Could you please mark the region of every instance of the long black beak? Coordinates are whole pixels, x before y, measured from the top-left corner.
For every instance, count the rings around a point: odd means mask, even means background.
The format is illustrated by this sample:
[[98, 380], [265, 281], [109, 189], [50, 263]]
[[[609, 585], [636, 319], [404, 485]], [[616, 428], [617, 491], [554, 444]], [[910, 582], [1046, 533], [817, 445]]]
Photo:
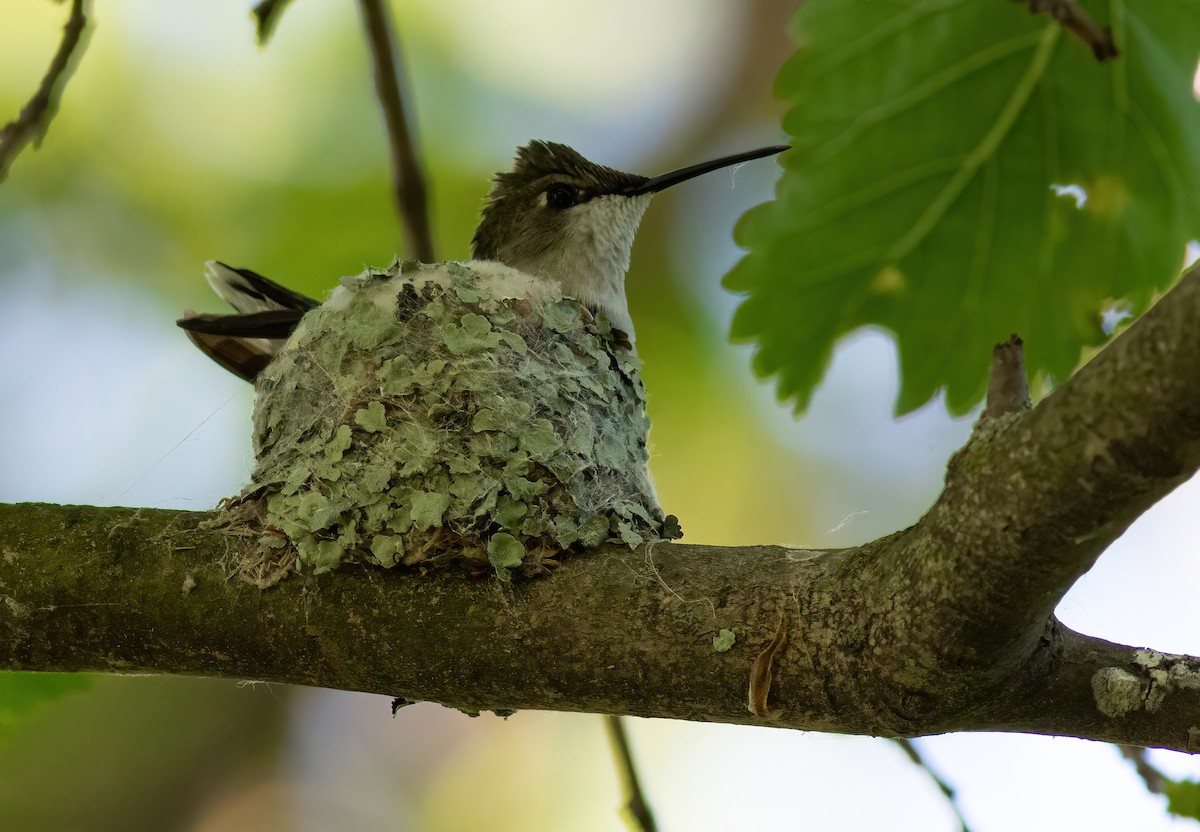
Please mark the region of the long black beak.
[[651, 178], [640, 185], [634, 186], [624, 192], [628, 197], [648, 193], [656, 193], [692, 178], [729, 166], [777, 154], [791, 148], [787, 145], [775, 145], [724, 157], [690, 166]]

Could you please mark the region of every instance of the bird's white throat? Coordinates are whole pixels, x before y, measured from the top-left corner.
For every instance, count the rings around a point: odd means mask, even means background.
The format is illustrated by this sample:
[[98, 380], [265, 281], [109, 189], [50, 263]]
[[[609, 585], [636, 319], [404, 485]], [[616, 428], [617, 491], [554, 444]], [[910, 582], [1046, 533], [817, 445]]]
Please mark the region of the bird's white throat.
[[625, 293], [625, 276], [630, 264], [632, 246], [643, 215], [653, 194], [644, 194], [631, 197], [620, 195], [601, 195], [573, 208], [563, 239], [534, 257], [510, 265], [524, 272], [555, 280], [560, 286], [563, 294], [604, 312], [614, 327], [625, 332], [633, 343], [635, 335]]

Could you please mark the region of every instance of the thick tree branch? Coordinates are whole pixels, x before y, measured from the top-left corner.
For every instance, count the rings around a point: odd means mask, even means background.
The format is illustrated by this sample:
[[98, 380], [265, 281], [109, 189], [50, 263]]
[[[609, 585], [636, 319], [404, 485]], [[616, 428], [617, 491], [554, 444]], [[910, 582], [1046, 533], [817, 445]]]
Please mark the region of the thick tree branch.
[[72, 0], [70, 15], [64, 29], [62, 39], [47, 71], [35, 93], [22, 109], [17, 118], [0, 129], [0, 182], [3, 182], [14, 159], [29, 143], [38, 144], [44, 136], [55, 113], [63, 88], [78, 57], [78, 50], [83, 42], [87, 20], [85, 13], [86, 0]]
[[[903, 737], [962, 730], [1025, 731], [1191, 751], [1200, 751], [1200, 659], [1117, 645], [1069, 631], [1051, 613], [1068, 587], [1141, 512], [1195, 472], [1200, 462], [1200, 325], [1200, 274], [1192, 273], [1067, 383], [1033, 409], [982, 420], [968, 444], [949, 463], [944, 493], [916, 526], [857, 548], [833, 551], [661, 544], [635, 551], [616, 547], [567, 558], [550, 577], [507, 584], [458, 574], [345, 567], [329, 575], [296, 575], [265, 593], [234, 579], [222, 565], [244, 541], [204, 528], [205, 513], [29, 505], [0, 506], [0, 666], [16, 669], [166, 672], [252, 678], [385, 693], [473, 710], [537, 708], [655, 716]], [[713, 635], [724, 628], [737, 636], [730, 650], [714, 650]]]
[[[1150, 706], [1102, 713], [1093, 688], [1097, 673], [1134, 689], [1114, 668], [1151, 687], [1136, 650], [1078, 636], [1060, 628], [1000, 690], [984, 689], [921, 713], [913, 707], [937, 701], [936, 692], [914, 692], [891, 685], [895, 666], [912, 662], [879, 633], [842, 631], [846, 609], [863, 609], [861, 601], [841, 593], [839, 575], [846, 559], [866, 551], [814, 552], [771, 547], [724, 548], [665, 544], [635, 553], [621, 548], [567, 559], [553, 577], [505, 586], [452, 573], [423, 575], [365, 568], [293, 577], [266, 592], [229, 577], [221, 563], [236, 541], [200, 526], [209, 514], [133, 509], [32, 505], [0, 506], [0, 664], [11, 669], [158, 672], [248, 678], [392, 694], [467, 710], [546, 709], [616, 713], [902, 737], [959, 730], [1027, 731], [1188, 750], [1193, 742], [1189, 717], [1200, 711], [1200, 689], [1171, 667], [1194, 659], [1166, 660], [1180, 680]], [[745, 688], [755, 658], [773, 637], [782, 607], [804, 610], [776, 664], [769, 718], [754, 717], [746, 707]], [[722, 627], [738, 634], [732, 650], [714, 652], [711, 636]]]

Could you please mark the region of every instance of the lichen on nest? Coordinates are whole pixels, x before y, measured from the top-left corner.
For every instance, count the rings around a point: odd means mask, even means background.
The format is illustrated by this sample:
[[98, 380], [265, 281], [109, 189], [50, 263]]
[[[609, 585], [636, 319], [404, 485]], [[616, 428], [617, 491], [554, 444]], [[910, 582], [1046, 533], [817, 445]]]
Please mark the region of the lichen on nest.
[[508, 577], [512, 569], [536, 572], [562, 552], [616, 541], [630, 545], [679, 536], [678, 525], [660, 509], [647, 468], [645, 395], [636, 354], [598, 317], [545, 282], [496, 263], [394, 263], [388, 268], [345, 279], [328, 303], [307, 314], [280, 354], [258, 377], [254, 425], [255, 469], [250, 483], [222, 508], [226, 525], [258, 531], [258, 550], [240, 565], [242, 573], [277, 581], [291, 559], [322, 573], [353, 557], [385, 566], [455, 562]]

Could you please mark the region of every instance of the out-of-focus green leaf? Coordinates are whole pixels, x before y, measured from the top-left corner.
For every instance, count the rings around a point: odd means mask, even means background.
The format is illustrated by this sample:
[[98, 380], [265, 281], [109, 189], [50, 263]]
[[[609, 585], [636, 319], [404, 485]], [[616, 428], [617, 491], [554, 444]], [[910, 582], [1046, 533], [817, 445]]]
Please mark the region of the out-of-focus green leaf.
[[0, 671], [0, 743], [4, 742], [19, 726], [22, 720], [39, 707], [66, 694], [78, 692], [86, 689], [91, 683], [91, 677], [83, 674], [18, 672]]
[[[1075, 368], [1083, 347], [1104, 339], [1099, 313], [1114, 298], [1136, 313], [1177, 276], [1185, 243], [1200, 232], [1200, 114], [1191, 89], [1200, 43], [1200, 1], [1081, 4], [1112, 28], [1122, 56], [1103, 64], [1058, 26], [1011, 3], [973, 0], [809, 0], [793, 19], [793, 34], [800, 47], [777, 79], [777, 93], [791, 104], [783, 124], [794, 140], [775, 201], [748, 212], [738, 229], [738, 242], [751, 251], [726, 278], [727, 287], [750, 294], [734, 318], [733, 337], [757, 341], [756, 371], [777, 376], [780, 395], [805, 408], [839, 336], [861, 326], [880, 325], [896, 333], [903, 379], [896, 411], [912, 411], [945, 387], [949, 410], [961, 414], [982, 397], [992, 345], [1016, 331], [1025, 338], [1027, 366], [1061, 381]], [[1056, 192], [1055, 185], [1081, 188], [1085, 201]]]
[[1192, 781], [1172, 781], [1168, 780], [1165, 784], [1164, 791], [1168, 799], [1168, 811], [1175, 815], [1200, 820], [1200, 782]]

